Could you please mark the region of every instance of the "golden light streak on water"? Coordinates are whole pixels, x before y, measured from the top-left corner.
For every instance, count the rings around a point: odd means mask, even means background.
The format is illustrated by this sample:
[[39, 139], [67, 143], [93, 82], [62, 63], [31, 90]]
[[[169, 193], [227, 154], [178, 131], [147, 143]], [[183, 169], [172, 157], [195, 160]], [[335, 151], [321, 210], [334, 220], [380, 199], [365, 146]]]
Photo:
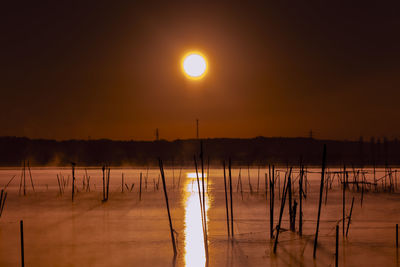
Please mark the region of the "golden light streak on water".
[[[197, 178], [197, 176], [196, 172], [189, 172], [191, 173], [186, 173], [186, 177], [188, 178], [195, 179]], [[201, 180], [202, 176], [201, 171], [199, 174], [198, 172], [199, 179]], [[208, 177], [207, 176], [206, 172], [205, 174], [204, 172], [204, 178]], [[197, 180], [193, 181], [197, 183]], [[199, 182], [201, 183], [201, 181]], [[197, 184], [196, 185], [197, 187]]]
[[[194, 178], [190, 178], [193, 176], [193, 173], [187, 173], [185, 196], [185, 262], [185, 266], [190, 267], [204, 267], [206, 264], [206, 257], [204, 243], [201, 209], [199, 198], [198, 186], [197, 184], [196, 173], [194, 173]], [[209, 199], [206, 191], [205, 198], [205, 206], [206, 216], [209, 206]], [[199, 174], [200, 189], [202, 193], [201, 174]], [[206, 183], [206, 179], [204, 182]]]

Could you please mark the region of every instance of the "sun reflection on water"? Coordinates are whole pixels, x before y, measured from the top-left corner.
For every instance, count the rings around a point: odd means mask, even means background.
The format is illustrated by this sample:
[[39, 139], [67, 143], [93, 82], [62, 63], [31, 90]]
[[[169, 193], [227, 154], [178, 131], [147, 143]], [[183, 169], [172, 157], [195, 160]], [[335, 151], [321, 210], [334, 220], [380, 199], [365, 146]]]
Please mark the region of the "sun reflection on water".
[[[187, 173], [185, 197], [185, 266], [189, 267], [204, 267], [206, 264], [206, 257], [204, 243], [201, 209], [199, 198], [199, 194], [196, 176], [196, 173]], [[206, 215], [209, 207], [209, 200], [207, 194], [205, 194], [205, 207]], [[201, 178], [201, 174], [199, 174], [200, 186], [201, 193], [202, 191]], [[206, 183], [206, 179], [204, 182]]]

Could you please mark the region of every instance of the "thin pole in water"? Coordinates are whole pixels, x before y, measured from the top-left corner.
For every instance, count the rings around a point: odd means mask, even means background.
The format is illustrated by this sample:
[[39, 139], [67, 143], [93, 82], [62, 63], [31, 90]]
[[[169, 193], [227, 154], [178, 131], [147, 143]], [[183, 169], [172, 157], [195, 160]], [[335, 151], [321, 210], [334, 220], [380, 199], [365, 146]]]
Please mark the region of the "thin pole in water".
[[224, 177], [224, 187], [225, 197], [226, 211], [226, 215], [227, 229], [228, 239], [230, 236], [230, 232], [229, 221], [228, 200], [227, 193], [226, 176], [226, 171], [225, 160], [223, 161]]
[[174, 230], [172, 224], [172, 222], [170, 212], [168, 198], [166, 187], [164, 172], [162, 160], [159, 157], [159, 163], [160, 171], [162, 179], [164, 192], [166, 203], [166, 204], [168, 215], [170, 229], [171, 239], [173, 247], [174, 255], [175, 257], [177, 254], [176, 244], [175, 241]]
[[344, 164], [343, 179], [343, 183], [342, 181], [343, 189], [343, 199], [342, 203], [343, 207], [342, 216], [342, 232], [343, 238], [345, 235], [345, 219], [346, 221], [345, 214], [345, 199], [346, 183], [346, 168]]
[[121, 186], [121, 193], [125, 192], [124, 191], [124, 173], [122, 173]]
[[203, 203], [203, 214], [204, 222], [205, 240], [205, 247], [206, 257], [208, 260], [208, 241], [207, 222], [207, 216], [205, 206], [205, 192], [204, 169], [204, 161], [203, 144], [201, 140], [200, 143], [200, 158], [201, 162], [202, 180], [202, 187], [203, 193], [202, 191]]
[[[273, 250], [274, 255], [276, 252], [278, 241], [282, 219], [284, 209], [286, 198], [287, 193], [288, 189], [289, 183], [287, 183], [287, 177], [285, 173], [285, 180], [284, 180], [282, 196], [281, 201], [281, 205], [279, 217], [278, 224], [276, 227], [276, 235]], [[291, 167], [288, 175], [290, 176], [292, 171], [292, 169]]]
[[319, 226], [320, 220], [321, 207], [323, 190], [324, 183], [324, 179], [326, 160], [326, 144], [324, 144], [323, 151], [322, 163], [321, 180], [320, 189], [319, 204], [318, 211], [317, 224], [315, 238], [314, 243], [313, 258], [317, 257], [316, 256], [316, 251], [318, 239]]
[[102, 168], [103, 180], [103, 201], [105, 201], [105, 166], [104, 164]]
[[24, 267], [24, 244], [23, 227], [23, 220], [20, 220], [20, 232], [21, 248], [21, 266]]
[[[197, 163], [196, 156], [194, 156], [194, 160], [196, 173], [196, 176], [198, 188], [198, 192], [201, 215], [202, 223], [203, 237], [205, 248], [206, 246], [206, 240], [205, 229], [204, 225], [205, 225], [204, 221], [203, 206], [202, 204], [201, 189], [199, 180], [198, 169]], [[192, 192], [193, 190], [193, 180], [192, 182]]]
[[229, 158], [228, 166], [229, 168], [229, 178], [230, 196], [230, 202], [231, 220], [231, 234], [232, 238], [234, 237], [234, 233], [233, 220], [233, 206], [232, 189], [232, 183], [231, 166], [231, 159]]
[[74, 201], [74, 197], [75, 181], [75, 163], [71, 163], [72, 167], [72, 202]]
[[139, 201], [141, 201], [141, 197], [142, 187], [142, 174], [140, 171], [140, 182], [139, 186], [140, 184], [139, 189]]
[[35, 192], [34, 185], [32, 176], [31, 171], [30, 165], [28, 160], [27, 164], [30, 177], [31, 184], [34, 194]]
[[354, 196], [352, 199], [351, 210], [350, 208], [350, 213], [347, 226], [346, 233], [346, 239], [348, 235], [349, 225], [350, 227], [352, 213], [354, 201]]
[[24, 159], [23, 174], [23, 191], [25, 197], [26, 194], [26, 170], [25, 161]]
[[274, 165], [272, 165], [272, 174], [271, 171], [271, 166], [269, 166], [269, 177], [270, 195], [270, 238], [273, 239], [273, 231], [274, 213], [274, 190], [275, 185], [274, 176]]
[[336, 225], [336, 246], [335, 261], [335, 266], [338, 267], [338, 255], [339, 251], [338, 247], [339, 241], [339, 227], [340, 226]]
[[107, 186], [106, 188], [107, 190], [106, 195], [106, 199], [108, 202], [109, 194], [109, 188], [110, 176], [110, 172], [111, 168], [109, 166], [108, 168], [107, 182]]
[[303, 182], [304, 168], [302, 164], [300, 167], [300, 171], [299, 188], [299, 235], [302, 236], [302, 216], [303, 216], [302, 211], [302, 205], [303, 191]]

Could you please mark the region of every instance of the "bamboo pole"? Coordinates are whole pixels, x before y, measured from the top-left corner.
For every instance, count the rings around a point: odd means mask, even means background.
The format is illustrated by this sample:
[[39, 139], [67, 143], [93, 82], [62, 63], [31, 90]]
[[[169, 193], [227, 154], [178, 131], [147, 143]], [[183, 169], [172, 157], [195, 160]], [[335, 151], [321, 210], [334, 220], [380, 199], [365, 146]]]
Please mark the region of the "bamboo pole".
[[111, 168], [109, 167], [108, 166], [107, 179], [107, 184], [106, 191], [107, 189], [106, 194], [106, 199], [108, 202], [109, 196], [109, 188], [110, 176], [110, 172]]
[[105, 197], [106, 199], [105, 194], [105, 166], [104, 164], [102, 168], [103, 180], [103, 201], [105, 201]]
[[320, 220], [321, 207], [323, 190], [324, 183], [324, 179], [326, 160], [326, 144], [324, 144], [323, 151], [322, 163], [321, 180], [320, 189], [319, 204], [318, 211], [317, 224], [315, 237], [314, 242], [313, 258], [315, 259], [316, 255], [317, 244], [318, 240], [318, 236]]
[[74, 201], [75, 185], [75, 163], [71, 163], [72, 167], [72, 202]]
[[287, 177], [291, 175], [292, 169], [291, 167], [288, 176], [285, 175], [285, 180], [284, 180], [282, 196], [281, 201], [281, 205], [279, 217], [278, 224], [276, 227], [276, 235], [273, 250], [274, 255], [276, 252], [278, 241], [280, 230], [282, 219], [284, 209], [288, 187], [290, 186], [288, 182], [287, 184]]
[[257, 195], [259, 192], [259, 187], [260, 173], [260, 166], [258, 166], [257, 181]]
[[229, 220], [229, 212], [227, 192], [226, 177], [226, 170], [225, 161], [223, 161], [223, 166], [224, 172], [223, 170], [224, 176], [224, 188], [225, 198], [226, 214], [227, 230], [228, 238], [230, 237], [230, 233]]
[[0, 204], [1, 204], [0, 211], [0, 218], [1, 216], [2, 215], [5, 204], [7, 197], [7, 192], [5, 192], [2, 198], [2, 200]]
[[300, 170], [299, 187], [299, 235], [302, 236], [303, 220], [302, 204], [303, 194], [304, 194], [303, 189], [303, 183], [304, 169], [303, 165], [301, 165]]
[[347, 226], [346, 233], [346, 239], [348, 235], [349, 225], [350, 227], [352, 213], [354, 201], [354, 196], [352, 199], [351, 210], [350, 208], [350, 213]]
[[345, 235], [345, 219], [346, 221], [345, 212], [345, 202], [346, 186], [346, 175], [347, 177], [346, 168], [344, 164], [343, 179], [343, 184], [342, 182], [343, 187], [343, 191], [342, 196], [343, 194], [342, 207], [342, 232], [343, 238]]
[[232, 239], [234, 236], [234, 226], [233, 221], [234, 223], [233, 206], [232, 189], [232, 183], [231, 166], [231, 159], [229, 158], [228, 166], [229, 168], [229, 179], [230, 197], [230, 206], [231, 224], [231, 233]]
[[23, 193], [25, 197], [26, 194], [26, 164], [24, 159], [23, 166]]
[[61, 184], [60, 181], [59, 176], [57, 173], [57, 179], [60, 193], [60, 197], [62, 194]]
[[336, 225], [336, 246], [335, 261], [335, 267], [338, 267], [338, 257], [339, 251], [338, 247], [339, 243], [339, 227], [340, 226]]
[[250, 168], [248, 163], [248, 181], [250, 194], [253, 194], [253, 191], [251, 183], [250, 172]]
[[203, 203], [203, 214], [204, 222], [205, 240], [205, 247], [206, 257], [208, 260], [208, 241], [207, 222], [207, 217], [205, 205], [205, 193], [204, 166], [204, 161], [203, 144], [201, 140], [200, 143], [200, 158], [201, 162], [202, 180], [202, 187], [203, 193], [202, 191]]
[[170, 229], [171, 239], [173, 247], [174, 255], [175, 257], [177, 254], [177, 250], [175, 241], [174, 230], [172, 224], [168, 199], [168, 194], [167, 194], [165, 178], [164, 173], [163, 164], [161, 159], [159, 157], [159, 164], [161, 176], [162, 177], [163, 187], [165, 197], [167, 212], [168, 212], [168, 216]]
[[142, 186], [142, 174], [140, 171], [140, 176], [139, 191], [139, 201], [141, 201]]
[[121, 182], [121, 193], [124, 193], [124, 173], [122, 173]]
[[293, 217], [292, 200], [292, 185], [291, 178], [289, 175], [288, 180], [288, 204], [289, 220], [290, 230], [293, 231], [294, 231], [293, 221]]
[[20, 220], [20, 240], [21, 244], [20, 242], [21, 248], [21, 266], [24, 267], [24, 242], [23, 225], [23, 220]]
[[31, 171], [30, 165], [28, 160], [27, 164], [30, 177], [31, 184], [34, 194], [35, 192], [35, 190], [33, 181]]
[[274, 170], [274, 165], [272, 165], [272, 176], [271, 173], [271, 169], [269, 165], [269, 176], [270, 194], [270, 238], [272, 241], [273, 237], [273, 232], [274, 214], [274, 194], [275, 189]]
[[[198, 167], [197, 163], [196, 156], [194, 156], [194, 160], [196, 173], [196, 177], [198, 189], [198, 193], [199, 199], [200, 208], [202, 224], [203, 238], [205, 250], [206, 254], [206, 242], [207, 242], [205, 230], [205, 225], [203, 209], [203, 204], [202, 204], [204, 200], [202, 200], [202, 196], [200, 184], [198, 171]], [[193, 186], [193, 183], [192, 184]]]

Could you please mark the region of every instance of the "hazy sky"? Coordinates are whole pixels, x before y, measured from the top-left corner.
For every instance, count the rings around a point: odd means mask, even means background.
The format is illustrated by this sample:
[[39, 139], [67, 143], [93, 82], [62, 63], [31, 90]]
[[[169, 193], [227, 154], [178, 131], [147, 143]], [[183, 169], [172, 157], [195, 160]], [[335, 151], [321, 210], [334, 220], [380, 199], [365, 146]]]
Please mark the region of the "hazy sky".
[[[247, 1], [235, 2], [199, 1], [13, 1], [13, 4], [2, 4], [0, 11], [0, 135], [12, 135], [54, 139], [89, 138], [135, 139], [146, 140], [154, 139], [155, 128], [159, 128], [161, 139], [195, 138], [195, 119], [200, 118], [200, 137], [307, 136], [311, 128], [317, 138], [356, 139], [361, 135], [392, 138], [400, 135], [400, 8], [396, 2], [380, 1], [370, 4], [365, 1]], [[189, 81], [182, 73], [180, 67], [181, 56], [190, 49], [200, 50], [208, 57], [209, 67], [206, 77], [200, 81]]]

